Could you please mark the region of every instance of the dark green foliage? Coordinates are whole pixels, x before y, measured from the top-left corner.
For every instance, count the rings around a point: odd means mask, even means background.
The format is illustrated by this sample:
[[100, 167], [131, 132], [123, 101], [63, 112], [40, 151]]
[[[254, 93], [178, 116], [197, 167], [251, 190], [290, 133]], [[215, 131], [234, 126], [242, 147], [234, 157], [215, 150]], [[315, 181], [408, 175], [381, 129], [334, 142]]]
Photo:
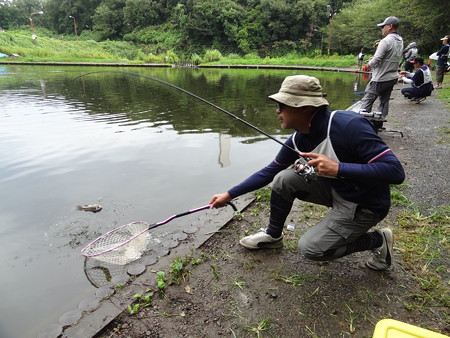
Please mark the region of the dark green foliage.
[[18, 26], [28, 24], [28, 19], [24, 12], [18, 8], [7, 3], [0, 6], [0, 27], [4, 29], [12, 29]]
[[[374, 51], [373, 41], [382, 37], [376, 25], [386, 17], [392, 15], [399, 17], [401, 23], [399, 31], [407, 44], [413, 40], [419, 44], [419, 54], [426, 56], [440, 48], [439, 39], [450, 32], [446, 1], [437, 0], [330, 0], [136, 0], [17, 0], [11, 1], [0, 0], [0, 27], [7, 29], [28, 26], [30, 13], [43, 10], [45, 14], [33, 16], [36, 27], [47, 28], [59, 35], [75, 35], [75, 21], [80, 39], [103, 40], [123, 40], [146, 45], [146, 49], [153, 53], [164, 53], [171, 50], [183, 55], [204, 54], [206, 50], [217, 49], [224, 55], [232, 53], [241, 55], [254, 54], [260, 57], [277, 57], [291, 53], [314, 56], [319, 51], [325, 55], [330, 48], [330, 54], [357, 54], [363, 46], [368, 54]], [[336, 14], [331, 22], [328, 4]]]
[[75, 20], [77, 27], [77, 32], [80, 36], [84, 30], [91, 31], [93, 28], [93, 24], [92, 17], [95, 13], [97, 8], [102, 1], [98, 0], [46, 0], [43, 8], [44, 14], [42, 17], [46, 19], [47, 27], [51, 29], [56, 33], [61, 34], [74, 34], [74, 20], [68, 16], [72, 16]]
[[448, 11], [448, 2], [440, 0], [414, 0], [408, 1], [402, 0], [400, 3], [402, 13], [409, 13], [405, 18], [405, 28], [402, 32], [406, 43], [413, 41], [417, 41], [419, 48], [419, 54], [426, 57], [429, 53], [437, 51], [442, 45], [439, 39], [446, 35], [450, 35], [450, 21]]
[[163, 4], [159, 2], [154, 0], [126, 0], [125, 6], [123, 9], [124, 19], [128, 26], [130, 26], [131, 30], [140, 29], [151, 26], [155, 26], [164, 23], [165, 17]]
[[385, 17], [393, 15], [398, 17], [400, 21], [399, 32], [403, 38], [406, 45], [413, 41], [417, 42], [420, 55], [427, 59], [428, 55], [440, 48], [440, 38], [450, 33], [450, 21], [446, 10], [447, 6], [446, 2], [438, 0], [400, 0], [395, 2], [388, 0], [356, 0], [347, 4], [335, 18], [333, 26], [333, 50], [339, 53], [346, 54], [352, 53], [356, 55], [363, 46], [368, 54], [374, 52], [373, 44], [374, 40], [382, 38], [380, 31], [376, 24], [382, 21]]

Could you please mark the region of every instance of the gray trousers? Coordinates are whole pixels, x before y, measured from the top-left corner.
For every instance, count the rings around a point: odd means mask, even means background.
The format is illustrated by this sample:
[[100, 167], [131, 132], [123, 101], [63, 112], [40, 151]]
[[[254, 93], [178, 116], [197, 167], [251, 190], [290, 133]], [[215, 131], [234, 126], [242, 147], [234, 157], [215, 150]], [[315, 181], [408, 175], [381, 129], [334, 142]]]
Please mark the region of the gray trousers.
[[435, 67], [436, 71], [436, 82], [438, 83], [442, 83], [443, 81], [444, 76], [444, 72], [445, 66], [443, 65], [438, 65]]
[[367, 84], [364, 97], [363, 97], [360, 109], [364, 109], [371, 113], [373, 104], [378, 97], [379, 99], [379, 111], [382, 112], [382, 116], [384, 117], [388, 114], [389, 108], [389, 102], [392, 91], [394, 86], [397, 82], [397, 79], [384, 82], [375, 82], [371, 81]]
[[330, 179], [319, 177], [308, 182], [301, 176], [295, 173], [294, 169], [289, 168], [279, 173], [275, 178], [272, 185], [272, 190], [285, 200], [288, 205], [298, 198], [304, 201], [332, 207], [327, 215], [318, 223], [309, 229], [303, 234], [298, 243], [299, 248], [302, 254], [306, 257], [313, 260], [331, 260], [346, 255], [346, 248], [348, 244], [353, 243], [379, 222], [381, 218], [369, 210], [363, 208], [359, 208], [357, 204], [346, 200], [339, 196], [330, 185]]

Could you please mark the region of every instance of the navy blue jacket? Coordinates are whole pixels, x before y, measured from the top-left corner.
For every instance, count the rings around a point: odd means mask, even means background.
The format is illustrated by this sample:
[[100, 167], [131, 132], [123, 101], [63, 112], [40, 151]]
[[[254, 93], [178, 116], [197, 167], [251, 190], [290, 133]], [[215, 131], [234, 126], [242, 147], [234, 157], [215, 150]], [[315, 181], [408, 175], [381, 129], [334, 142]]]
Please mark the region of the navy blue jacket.
[[[334, 150], [340, 162], [338, 175], [340, 179], [328, 178], [336, 192], [342, 197], [374, 212], [380, 216], [385, 217], [390, 207], [390, 184], [401, 184], [404, 180], [405, 174], [400, 162], [388, 147], [375, 132], [370, 122], [364, 117], [353, 112], [345, 111], [338, 111], [333, 117], [330, 136]], [[236, 197], [248, 192], [264, 187], [272, 181], [276, 174], [285, 169], [298, 159], [298, 154], [282, 146], [274, 161], [228, 191], [232, 198]], [[306, 134], [296, 133], [293, 140], [293, 135], [284, 143], [293, 148], [293, 141], [302, 152], [310, 152], [326, 138], [327, 128], [331, 112], [323, 109], [314, 116], [311, 125], [310, 132]]]
[[[424, 65], [414, 73], [413, 77], [411, 79], [413, 84], [412, 88], [408, 91], [412, 92], [415, 97], [423, 97], [430, 96], [434, 88], [433, 84], [431, 80], [431, 74], [429, 70], [427, 65]], [[429, 77], [429, 82], [425, 82], [426, 80], [424, 75], [426, 71]], [[402, 95], [403, 93], [403, 88], [402, 90]]]
[[438, 52], [437, 53], [438, 59], [436, 63], [437, 66], [442, 66], [446, 64], [448, 60], [448, 56], [450, 47], [449, 44], [445, 44], [447, 45], [442, 46]]

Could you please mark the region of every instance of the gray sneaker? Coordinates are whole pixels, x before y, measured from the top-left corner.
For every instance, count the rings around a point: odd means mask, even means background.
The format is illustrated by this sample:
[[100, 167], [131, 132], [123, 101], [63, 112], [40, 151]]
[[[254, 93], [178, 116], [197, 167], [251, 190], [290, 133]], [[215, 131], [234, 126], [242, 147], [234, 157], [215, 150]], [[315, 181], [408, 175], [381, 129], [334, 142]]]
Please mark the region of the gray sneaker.
[[370, 260], [365, 263], [370, 268], [374, 270], [385, 270], [389, 268], [392, 264], [393, 232], [389, 229], [377, 229], [374, 231], [378, 233], [383, 237], [383, 242], [382, 246], [372, 251], [373, 256]]
[[260, 232], [245, 237], [240, 240], [240, 244], [246, 248], [249, 249], [275, 248], [281, 248], [283, 245], [283, 235], [277, 238], [274, 238], [268, 234], [267, 234], [265, 230], [261, 230]]

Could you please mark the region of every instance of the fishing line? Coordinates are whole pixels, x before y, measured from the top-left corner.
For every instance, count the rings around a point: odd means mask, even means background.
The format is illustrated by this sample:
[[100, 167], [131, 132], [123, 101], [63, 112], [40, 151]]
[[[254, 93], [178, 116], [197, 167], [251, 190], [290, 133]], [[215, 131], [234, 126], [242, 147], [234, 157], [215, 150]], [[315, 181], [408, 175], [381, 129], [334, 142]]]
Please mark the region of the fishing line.
[[205, 99], [182, 88], [170, 83], [154, 77], [133, 72], [127, 71], [96, 71], [92, 72], [86, 73], [75, 78], [75, 80], [79, 79], [85, 76], [98, 73], [114, 73], [125, 74], [139, 77], [143, 77], [160, 83], [176, 89], [189, 95], [211, 106], [244, 124], [269, 138], [284, 147], [289, 149], [297, 154], [302, 157], [298, 151], [282, 142], [265, 132], [255, 126], [233, 114], [217, 105], [210, 102]]
[[[304, 177], [307, 180], [316, 178], [315, 168], [303, 162], [308, 162], [310, 158], [301, 155], [300, 152], [284, 143], [246, 121], [217, 105], [212, 103], [205, 99], [178, 86], [154, 77], [129, 71], [117, 71], [109, 70], [107, 71], [96, 71], [83, 74], [75, 78], [74, 81], [88, 75], [102, 73], [115, 73], [141, 77], [169, 86], [193, 97], [211, 106], [244, 124], [262, 134], [286, 148], [296, 153], [300, 158], [294, 163], [294, 167], [297, 174]], [[337, 179], [349, 184], [346, 180], [341, 177], [336, 177]], [[302, 161], [299, 161], [301, 157]]]

